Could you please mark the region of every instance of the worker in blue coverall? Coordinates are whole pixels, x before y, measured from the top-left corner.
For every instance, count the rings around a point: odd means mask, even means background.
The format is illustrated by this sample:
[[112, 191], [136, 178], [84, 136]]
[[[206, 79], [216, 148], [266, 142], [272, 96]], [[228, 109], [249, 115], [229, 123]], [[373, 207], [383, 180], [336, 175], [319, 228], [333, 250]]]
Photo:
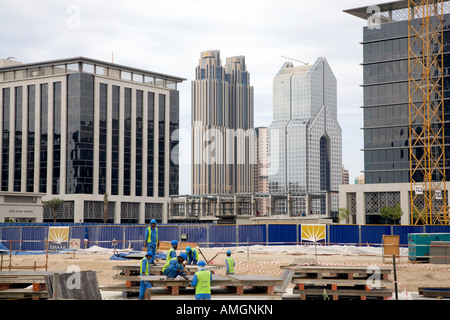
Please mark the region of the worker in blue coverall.
[[176, 240], [172, 240], [171, 243], [172, 247], [168, 250], [166, 260], [169, 260], [176, 257], [176, 252], [178, 244], [178, 241]]
[[195, 264], [193, 265], [197, 265], [198, 260], [199, 256], [197, 251], [189, 246], [187, 246], [186, 249], [186, 253], [188, 257], [188, 265]]
[[[146, 276], [150, 275], [150, 261], [152, 257], [153, 253], [149, 251], [148, 250], [145, 257], [141, 260], [140, 267], [140, 275], [142, 276]], [[140, 283], [139, 295], [139, 299], [144, 299], [146, 290], [152, 288], [151, 284], [149, 281], [145, 281], [141, 280]]]
[[195, 288], [195, 300], [211, 300], [211, 288], [212, 276], [211, 272], [206, 270], [206, 264], [203, 260], [198, 263], [198, 267], [199, 271], [195, 273], [193, 278], [191, 282], [191, 286]]
[[187, 255], [185, 253], [181, 253], [176, 259], [174, 258], [170, 260], [170, 264], [169, 265], [163, 272], [164, 275], [171, 278], [175, 278], [180, 275], [186, 279], [187, 279], [186, 274], [184, 270], [183, 262], [187, 259]]
[[159, 241], [158, 232], [158, 228], [156, 227], [156, 223], [157, 223], [155, 219], [152, 219], [150, 223], [150, 227], [146, 228], [144, 240], [144, 246], [147, 251], [151, 251], [153, 254], [150, 264], [156, 265], [154, 261], [154, 260], [156, 256], [156, 251], [160, 244]]

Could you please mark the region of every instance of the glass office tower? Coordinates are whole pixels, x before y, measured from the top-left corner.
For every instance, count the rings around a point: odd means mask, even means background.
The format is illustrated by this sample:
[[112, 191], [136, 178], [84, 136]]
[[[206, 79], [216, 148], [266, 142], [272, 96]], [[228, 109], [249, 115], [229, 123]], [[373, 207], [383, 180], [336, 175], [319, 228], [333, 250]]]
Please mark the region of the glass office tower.
[[[179, 93], [176, 85], [186, 79], [81, 57], [25, 64], [17, 63], [0, 67], [0, 78], [1, 126], [3, 134], [1, 141], [1, 192], [40, 193], [44, 201], [57, 197], [65, 200], [57, 221], [80, 222], [103, 222], [104, 195], [108, 194], [108, 221], [119, 223], [143, 223], [153, 218], [163, 222], [169, 196], [178, 193], [178, 163], [177, 142], [173, 138], [179, 128]], [[50, 211], [46, 207], [43, 220], [53, 220]]]
[[[269, 193], [285, 193], [305, 195], [306, 197], [297, 203], [297, 213], [304, 214], [326, 214], [326, 200], [331, 196], [331, 211], [337, 211], [337, 196], [330, 191], [337, 191], [342, 179], [342, 134], [337, 118], [337, 81], [326, 59], [322, 56], [313, 65], [293, 66], [292, 62], [286, 62], [273, 80], [273, 121], [269, 129], [269, 143], [271, 160], [269, 178]], [[286, 206], [281, 201], [276, 208], [277, 215], [286, 213]]]

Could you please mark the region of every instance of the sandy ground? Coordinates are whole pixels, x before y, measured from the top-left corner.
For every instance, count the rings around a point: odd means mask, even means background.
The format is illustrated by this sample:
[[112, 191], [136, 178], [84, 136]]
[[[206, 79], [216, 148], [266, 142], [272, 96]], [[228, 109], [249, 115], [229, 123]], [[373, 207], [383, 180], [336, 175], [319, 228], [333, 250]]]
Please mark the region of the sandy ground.
[[[391, 259], [387, 259], [383, 265], [381, 256], [327, 255], [275, 253], [250, 253], [241, 250], [232, 254], [236, 262], [236, 274], [249, 274], [279, 277], [283, 271], [282, 267], [294, 264], [314, 263], [325, 265], [367, 266], [372, 265], [392, 267]], [[97, 271], [99, 284], [101, 286], [123, 283], [123, 281], [114, 280], [113, 276], [118, 274], [118, 270], [113, 270], [113, 266], [123, 264], [138, 264], [139, 260], [130, 259], [124, 260], [111, 260], [113, 253], [74, 253], [48, 254], [48, 271], [65, 271], [76, 266], [82, 271], [91, 270]], [[450, 265], [441, 265], [425, 263], [411, 263], [407, 257], [401, 257], [397, 267], [398, 291], [417, 292], [419, 287], [450, 287]], [[35, 255], [18, 255], [12, 256], [12, 266], [32, 266], [36, 263], [37, 267], [45, 265], [46, 257], [44, 253]], [[206, 248], [201, 250], [207, 259], [212, 259], [219, 251], [219, 255], [212, 261], [217, 265], [224, 266], [225, 253], [223, 249], [210, 249]], [[7, 268], [9, 264], [9, 255], [4, 255], [3, 268]], [[224, 274], [226, 270], [223, 268], [216, 271], [217, 274]], [[392, 272], [389, 279], [394, 280]]]

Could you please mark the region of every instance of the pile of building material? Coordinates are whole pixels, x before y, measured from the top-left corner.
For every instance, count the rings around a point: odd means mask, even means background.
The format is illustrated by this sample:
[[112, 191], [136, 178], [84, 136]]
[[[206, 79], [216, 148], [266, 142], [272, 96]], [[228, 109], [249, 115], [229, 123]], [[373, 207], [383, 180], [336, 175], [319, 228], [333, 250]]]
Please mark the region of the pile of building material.
[[59, 299], [82, 300], [100, 300], [102, 299], [97, 277], [96, 272], [92, 271], [62, 272], [50, 271], [0, 271], [0, 299], [31, 299], [35, 300], [42, 299]]
[[78, 271], [80, 272], [62, 273], [55, 273], [50, 276], [46, 276], [45, 281], [49, 299], [58, 300], [62, 299], [67, 300], [102, 300], [100, 288], [98, 283], [97, 274], [95, 271]]
[[52, 275], [54, 272], [46, 271], [0, 271], [0, 299], [31, 299], [35, 300], [42, 299], [47, 299], [48, 295], [46, 289], [45, 282], [45, 278]]
[[420, 287], [422, 288], [418, 288], [418, 293], [424, 297], [430, 298], [445, 299], [449, 299], [450, 297], [450, 289], [448, 286], [447, 288], [441, 287]]
[[287, 268], [295, 272], [291, 282], [295, 284], [293, 294], [299, 294], [301, 300], [312, 299], [324, 299], [328, 300], [353, 299], [363, 300], [372, 299], [381, 299], [386, 300], [392, 296], [393, 289], [386, 288], [392, 284], [388, 278], [392, 268], [383, 268], [375, 266], [366, 266], [346, 267], [338, 266], [295, 266]]
[[[173, 279], [161, 274], [162, 265], [150, 266], [150, 276], [139, 276], [139, 265], [118, 265], [113, 268], [119, 270], [119, 274], [114, 276], [114, 279], [120, 279], [125, 281], [125, 284], [105, 286], [100, 289], [103, 291], [121, 291], [123, 297], [131, 297], [136, 296], [139, 291], [139, 285], [141, 280], [148, 281], [152, 284], [151, 295], [163, 297], [183, 295], [190, 295], [194, 298], [194, 288], [190, 287], [193, 275], [197, 270], [197, 266], [186, 265], [185, 269], [188, 275], [186, 279]], [[252, 275], [227, 275], [225, 276], [213, 274], [211, 286], [212, 294], [238, 295], [243, 296], [249, 294], [254, 294], [263, 295], [275, 299], [281, 299], [281, 294], [285, 292], [277, 289], [283, 287], [284, 279], [266, 276]], [[212, 271], [217, 270], [218, 266], [208, 265], [206, 269]]]

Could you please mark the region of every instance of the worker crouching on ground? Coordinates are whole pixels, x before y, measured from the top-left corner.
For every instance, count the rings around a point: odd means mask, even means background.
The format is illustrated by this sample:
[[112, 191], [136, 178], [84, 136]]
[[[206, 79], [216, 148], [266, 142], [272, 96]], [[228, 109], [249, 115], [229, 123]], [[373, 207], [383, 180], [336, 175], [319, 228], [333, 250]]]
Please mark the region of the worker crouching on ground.
[[152, 219], [150, 223], [150, 227], [147, 228], [145, 234], [144, 243], [144, 247], [147, 251], [151, 251], [153, 254], [150, 264], [151, 262], [154, 266], [155, 264], [154, 260], [156, 256], [156, 251], [159, 247], [158, 228], [156, 227], [156, 223], [157, 223], [155, 219]]
[[[152, 252], [148, 251], [145, 257], [141, 260], [140, 267], [140, 275], [143, 276], [149, 276], [150, 274], [150, 262], [153, 256]], [[147, 290], [148, 289], [152, 288], [151, 283], [148, 281], [142, 281], [141, 279], [140, 284], [139, 295], [139, 299], [143, 300], [145, 296], [145, 292], [147, 291], [148, 299], [149, 297], [149, 293]]]
[[171, 243], [172, 247], [168, 250], [166, 260], [169, 260], [176, 257], [176, 252], [178, 244], [178, 241], [176, 240], [172, 240]]
[[198, 267], [199, 271], [195, 273], [190, 286], [195, 287], [195, 300], [211, 300], [211, 288], [212, 276], [211, 272], [206, 270], [206, 264], [203, 260], [198, 263]]
[[181, 253], [177, 258], [173, 258], [167, 261], [170, 263], [166, 267], [167, 263], [166, 261], [166, 265], [162, 268], [164, 269], [163, 274], [171, 278], [178, 278], [176, 277], [181, 276], [185, 279], [187, 279], [186, 274], [184, 270], [183, 262], [187, 259], [187, 255], [185, 253]]
[[198, 254], [197, 250], [193, 249], [189, 246], [187, 246], [186, 249], [186, 253], [188, 257], [188, 265], [194, 264], [192, 265], [197, 265], [199, 255]]
[[235, 261], [234, 260], [231, 256], [231, 251], [227, 251], [227, 258], [225, 259], [226, 269], [226, 274], [228, 275], [233, 274], [235, 273], [234, 269], [235, 265]]

